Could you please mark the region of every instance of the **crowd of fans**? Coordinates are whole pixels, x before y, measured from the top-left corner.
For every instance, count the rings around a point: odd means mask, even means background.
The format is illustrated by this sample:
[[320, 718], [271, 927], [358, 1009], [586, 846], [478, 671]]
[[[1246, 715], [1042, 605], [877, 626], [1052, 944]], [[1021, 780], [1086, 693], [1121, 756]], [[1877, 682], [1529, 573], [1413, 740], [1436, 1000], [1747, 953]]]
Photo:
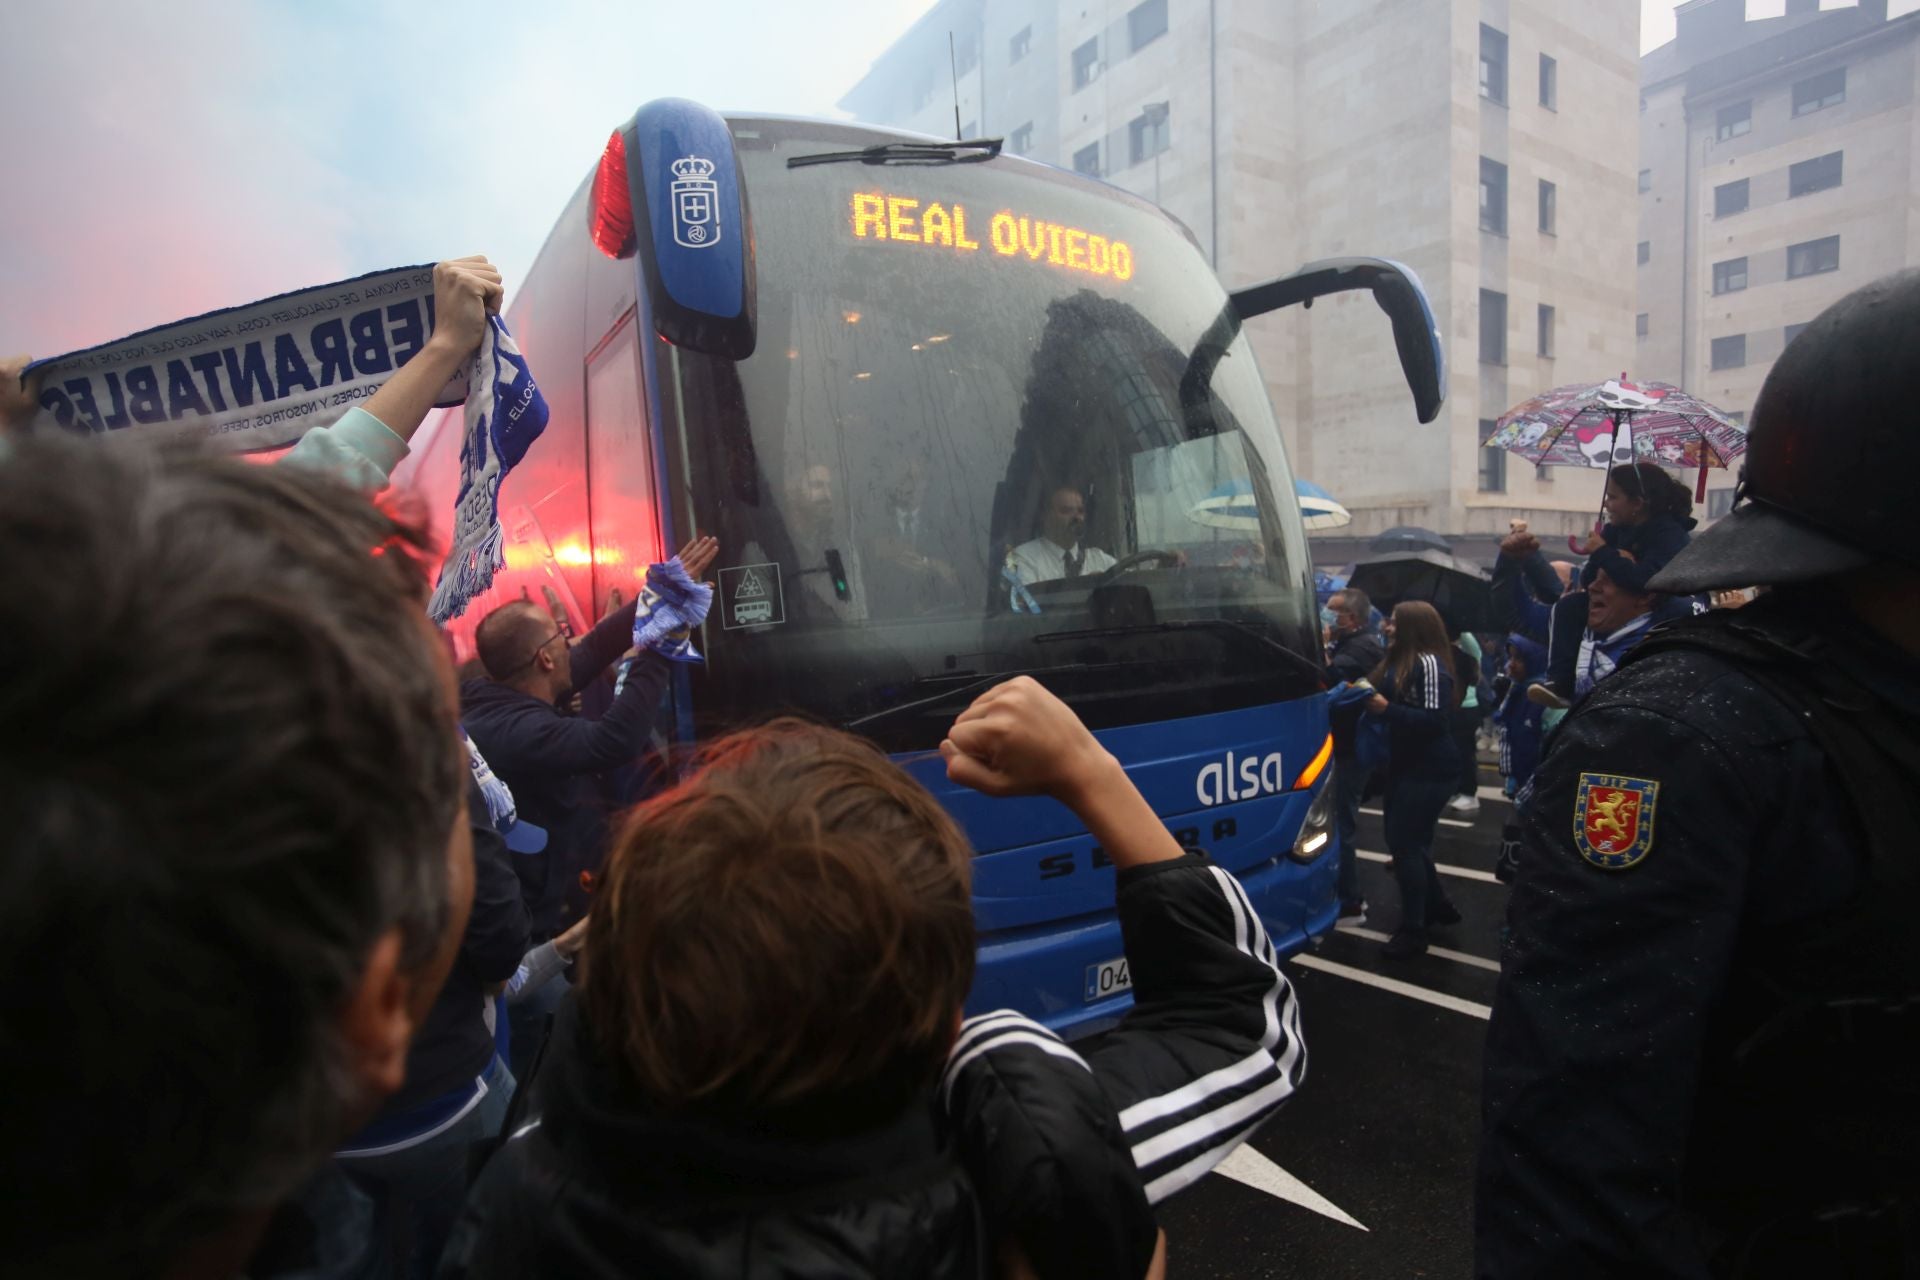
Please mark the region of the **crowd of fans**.
[[[465, 681], [424, 609], [434, 551], [405, 496], [375, 500], [439, 388], [477, 346], [501, 284], [483, 257], [438, 266], [433, 339], [374, 395], [267, 468], [185, 447], [114, 446], [20, 432], [36, 393], [17, 362], [0, 369], [0, 560], [10, 565], [0, 690], [10, 889], [0, 908], [9, 983], [0, 1049], [7, 1094], [0, 1255], [18, 1276], [365, 1277], [694, 1274], [1161, 1275], [1166, 1251], [1151, 1206], [1204, 1174], [1293, 1092], [1307, 1066], [1297, 1004], [1238, 882], [1178, 843], [1072, 710], [1027, 678], [988, 690], [955, 720], [942, 747], [951, 779], [992, 795], [1050, 795], [1075, 813], [1112, 858], [1137, 999], [1123, 1023], [1085, 1057], [1040, 1024], [1007, 1010], [964, 1020], [976, 950], [968, 844], [937, 801], [867, 742], [811, 723], [777, 722], [714, 742], [625, 819], [610, 819], [605, 775], [633, 762], [654, 730], [673, 648], [703, 619], [715, 541], [700, 537], [647, 578], [684, 584], [674, 632], [630, 602], [576, 640], [536, 602], [514, 602], [481, 618]], [[585, 693], [602, 699], [598, 716], [571, 715]]]
[[[427, 345], [365, 402], [267, 468], [197, 450], [0, 434], [0, 713], [9, 892], [0, 902], [5, 1197], [0, 1244], [9, 1275], [246, 1278], [698, 1275], [1160, 1276], [1167, 1260], [1154, 1206], [1204, 1175], [1297, 1090], [1307, 1068], [1297, 1000], [1236, 879], [1178, 842], [1072, 709], [1025, 676], [986, 691], [955, 719], [940, 747], [950, 780], [992, 796], [1048, 796], [1070, 810], [1111, 859], [1136, 1003], [1096, 1049], [1077, 1048], [1011, 1010], [964, 1017], [976, 953], [969, 845], [938, 801], [864, 740], [785, 719], [712, 741], [622, 817], [606, 775], [631, 765], [651, 736], [672, 661], [712, 597], [699, 585], [720, 549], [702, 537], [648, 572], [649, 591], [576, 639], [538, 603], [512, 602], [481, 619], [466, 680], [424, 609], [435, 551], [405, 497], [375, 501], [440, 387], [477, 346], [502, 286], [483, 257], [435, 268], [437, 326]], [[1657, 589], [1658, 573], [1689, 544], [1689, 496], [1657, 466], [1612, 471], [1607, 514], [1581, 566], [1550, 564], [1524, 526], [1504, 540], [1494, 586], [1505, 634], [1485, 645], [1421, 601], [1397, 601], [1377, 634], [1366, 594], [1343, 590], [1327, 605], [1342, 916], [1364, 916], [1351, 848], [1358, 802], [1377, 776], [1400, 902], [1387, 954], [1404, 959], [1458, 919], [1430, 852], [1440, 814], [1477, 793], [1476, 734], [1492, 718], [1507, 788], [1523, 801], [1560, 717], [1618, 672], [1661, 617], [1705, 610], [1707, 600]], [[1511, 1143], [1483, 1165], [1482, 1217], [1516, 1217], [1546, 1159], [1516, 1161]], [[0, 420], [32, 411], [32, 380], [0, 365]], [[1523, 1088], [1512, 1086], [1488, 1130], [1531, 1135]], [[1507, 1009], [1575, 986], [1503, 985]], [[1558, 1237], [1530, 1219], [1513, 1237], [1529, 1247]]]

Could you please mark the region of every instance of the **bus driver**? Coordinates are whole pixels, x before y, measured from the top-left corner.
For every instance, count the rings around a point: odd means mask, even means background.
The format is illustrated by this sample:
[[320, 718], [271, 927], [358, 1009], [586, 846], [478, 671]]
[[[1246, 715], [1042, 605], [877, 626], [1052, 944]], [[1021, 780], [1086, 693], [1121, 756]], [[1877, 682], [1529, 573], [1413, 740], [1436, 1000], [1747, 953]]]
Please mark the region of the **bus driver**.
[[1086, 523], [1085, 501], [1078, 489], [1070, 485], [1060, 485], [1050, 492], [1044, 515], [1042, 535], [1018, 546], [1011, 553], [1010, 560], [1024, 583], [1077, 578], [1085, 574], [1099, 574], [1115, 565], [1115, 559], [1100, 549], [1081, 545]]

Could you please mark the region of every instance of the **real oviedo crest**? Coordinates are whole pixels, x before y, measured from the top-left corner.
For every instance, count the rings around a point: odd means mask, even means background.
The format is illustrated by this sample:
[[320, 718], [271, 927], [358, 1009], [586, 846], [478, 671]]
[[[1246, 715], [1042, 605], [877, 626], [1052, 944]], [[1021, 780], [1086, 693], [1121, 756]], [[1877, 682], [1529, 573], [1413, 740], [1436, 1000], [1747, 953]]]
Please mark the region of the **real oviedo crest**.
[[673, 216], [675, 242], [683, 247], [693, 249], [708, 248], [718, 243], [723, 235], [719, 215], [718, 184], [712, 177], [716, 167], [713, 161], [697, 156], [687, 156], [673, 162], [671, 168], [676, 178], [670, 185], [670, 199]]
[[1574, 843], [1583, 858], [1594, 866], [1610, 870], [1625, 869], [1636, 865], [1649, 851], [1653, 839], [1656, 802], [1660, 784], [1656, 781], [1622, 776], [1581, 772], [1574, 805]]

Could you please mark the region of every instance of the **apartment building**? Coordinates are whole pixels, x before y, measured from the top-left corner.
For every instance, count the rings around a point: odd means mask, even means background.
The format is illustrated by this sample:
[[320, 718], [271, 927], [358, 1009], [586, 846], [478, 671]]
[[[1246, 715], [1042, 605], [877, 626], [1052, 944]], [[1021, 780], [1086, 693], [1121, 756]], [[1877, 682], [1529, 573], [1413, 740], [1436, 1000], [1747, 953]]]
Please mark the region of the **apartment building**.
[[[1822, 10], [1817, 0], [1788, 0], [1784, 15], [1747, 21], [1743, 0], [1693, 0], [1677, 9], [1677, 38], [1642, 58], [1636, 369], [1649, 377], [1681, 384], [1744, 421], [1773, 362], [1796, 332], [1829, 304], [1863, 283], [1920, 259], [1920, 161], [1916, 161], [1916, 78], [1920, 76], [1920, 13], [1889, 19], [1886, 0]], [[1706, 515], [1716, 517], [1730, 509], [1735, 474], [1714, 472]]]
[[1615, 376], [1633, 362], [1637, 5], [1631, 0], [1129, 0], [942, 0], [882, 56], [839, 105], [858, 119], [951, 136], [954, 125], [948, 47], [979, 52], [958, 58], [962, 116], [1018, 153], [1088, 173], [1157, 202], [1189, 227], [1228, 288], [1278, 276], [1314, 259], [1362, 253], [1397, 258], [1418, 270], [1440, 315], [1452, 370], [1450, 399], [1438, 422], [1416, 424], [1378, 308], [1352, 294], [1248, 326], [1299, 473], [1330, 490], [1355, 513], [1354, 525], [1318, 542], [1320, 560], [1337, 564], [1374, 533], [1401, 523], [1433, 527], [1485, 552], [1515, 514], [1551, 535], [1586, 528], [1598, 501], [1597, 477], [1535, 469], [1478, 444], [1504, 409], [1551, 386]]

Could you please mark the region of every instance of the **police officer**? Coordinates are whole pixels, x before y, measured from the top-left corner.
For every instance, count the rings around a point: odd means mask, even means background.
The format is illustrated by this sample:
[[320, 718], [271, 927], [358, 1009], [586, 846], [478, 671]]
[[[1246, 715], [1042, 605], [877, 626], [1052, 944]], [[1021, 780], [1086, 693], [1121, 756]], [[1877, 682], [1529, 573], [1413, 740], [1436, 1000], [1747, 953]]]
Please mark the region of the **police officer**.
[[1523, 835], [1502, 974], [1489, 1028], [1476, 1208], [1477, 1274], [1495, 1277], [1920, 1275], [1920, 550], [1909, 514], [1920, 446], [1920, 271], [1902, 272], [1853, 293], [1823, 313], [1780, 356], [1757, 399], [1737, 510], [1692, 542], [1651, 584], [1670, 594], [1767, 584], [1758, 603], [1660, 627], [1562, 723], [1518, 809]]

